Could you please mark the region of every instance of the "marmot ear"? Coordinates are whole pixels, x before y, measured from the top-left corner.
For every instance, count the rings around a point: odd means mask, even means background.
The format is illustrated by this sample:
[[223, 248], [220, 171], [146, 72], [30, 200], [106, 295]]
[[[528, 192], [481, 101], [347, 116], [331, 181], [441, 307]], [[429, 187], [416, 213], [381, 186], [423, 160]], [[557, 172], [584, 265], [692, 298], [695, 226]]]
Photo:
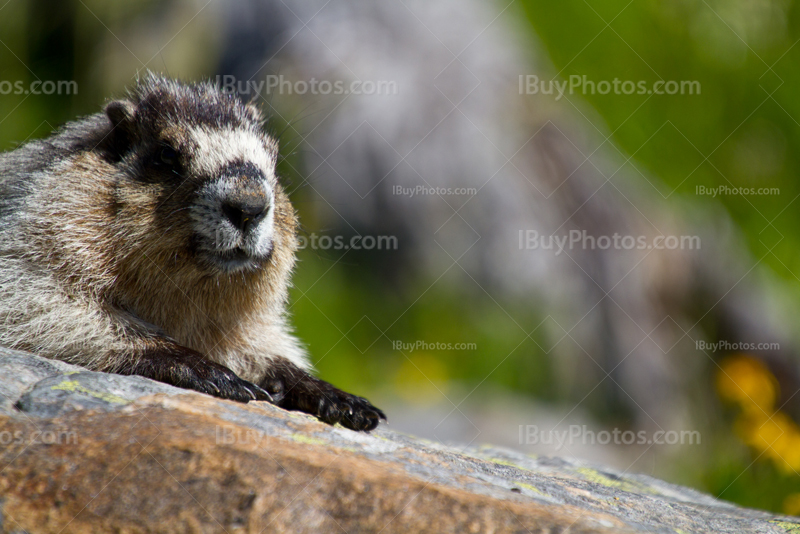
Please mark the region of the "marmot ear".
[[124, 154], [129, 149], [133, 142], [135, 134], [135, 118], [136, 108], [134, 104], [127, 100], [113, 101], [106, 105], [105, 112], [111, 123], [112, 129], [108, 136], [109, 145], [111, 150], [117, 158], [121, 158]]

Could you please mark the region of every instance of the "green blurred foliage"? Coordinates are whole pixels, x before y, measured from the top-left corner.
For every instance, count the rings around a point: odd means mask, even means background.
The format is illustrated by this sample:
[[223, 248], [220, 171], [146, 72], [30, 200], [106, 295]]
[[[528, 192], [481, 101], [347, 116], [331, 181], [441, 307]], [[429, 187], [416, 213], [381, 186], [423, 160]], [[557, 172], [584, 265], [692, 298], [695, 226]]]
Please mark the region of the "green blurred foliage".
[[[529, 336], [507, 317], [506, 310], [531, 330], [542, 321], [527, 305], [506, 303], [503, 310], [485, 294], [448, 286], [446, 280], [428, 288], [431, 282], [414, 284], [399, 294], [387, 291], [381, 278], [362, 265], [324, 257], [322, 251], [301, 251], [291, 308], [300, 336], [307, 345], [320, 374], [335, 383], [361, 391], [391, 393], [413, 402], [443, 401], [452, 380], [473, 387], [486, 378], [487, 384], [548, 398], [556, 396], [548, 360], [544, 352], [541, 329]], [[413, 343], [424, 342], [427, 346], [396, 350], [392, 342]], [[430, 349], [436, 343], [452, 345], [452, 350]], [[458, 343], [475, 344], [459, 351]]]
[[[797, 298], [800, 279], [800, 206], [795, 203], [800, 193], [800, 97], [800, 15], [797, 3], [791, 0], [679, 0], [664, 2], [653, 0], [522, 0], [526, 15], [553, 66], [551, 77], [565, 83], [578, 76], [594, 82], [620, 80], [643, 81], [649, 90], [656, 81], [698, 81], [700, 94], [605, 94], [577, 91], [564, 97], [571, 109], [584, 110], [587, 103], [599, 116], [577, 113], [596, 123], [584, 126], [609, 140], [623, 161], [632, 156], [622, 171], [645, 180], [668, 201], [689, 201], [707, 208], [723, 205], [745, 237], [755, 260], [764, 263], [783, 279], [783, 290]], [[800, 491], [800, 475], [777, 471], [768, 461], [756, 459], [730, 430], [713, 435], [705, 434], [715, 452], [703, 469], [701, 484], [720, 497], [750, 506], [794, 513], [800, 511], [786, 497]], [[714, 198], [696, 195], [698, 187], [779, 188], [780, 195], [725, 195]]]
[[800, 191], [797, 175], [800, 167], [800, 47], [794, 46], [800, 37], [797, 3], [790, 0], [678, 0], [669, 2], [614, 0], [523, 0], [523, 5], [557, 72], [556, 79], [569, 81], [570, 76], [584, 76], [594, 82], [619, 80], [646, 81], [648, 89], [657, 81], [700, 81], [700, 95], [589, 94], [564, 97], [588, 102], [602, 117], [601, 133], [609, 135], [624, 157], [635, 156], [628, 167], [641, 169], [641, 174], [663, 197], [696, 195], [696, 186], [779, 187], [780, 195], [726, 195], [718, 198], [744, 232], [755, 257], [761, 259], [792, 284], [797, 284], [800, 267], [800, 210], [794, 202]]

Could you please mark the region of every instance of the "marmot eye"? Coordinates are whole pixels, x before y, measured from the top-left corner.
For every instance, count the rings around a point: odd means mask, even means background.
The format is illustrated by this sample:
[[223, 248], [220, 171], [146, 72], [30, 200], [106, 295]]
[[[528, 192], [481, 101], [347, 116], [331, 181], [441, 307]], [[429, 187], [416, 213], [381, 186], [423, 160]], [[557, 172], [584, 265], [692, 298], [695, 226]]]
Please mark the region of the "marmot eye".
[[171, 147], [166, 146], [161, 149], [160, 156], [160, 161], [165, 164], [171, 166], [176, 166], [178, 163], [179, 156], [176, 150]]

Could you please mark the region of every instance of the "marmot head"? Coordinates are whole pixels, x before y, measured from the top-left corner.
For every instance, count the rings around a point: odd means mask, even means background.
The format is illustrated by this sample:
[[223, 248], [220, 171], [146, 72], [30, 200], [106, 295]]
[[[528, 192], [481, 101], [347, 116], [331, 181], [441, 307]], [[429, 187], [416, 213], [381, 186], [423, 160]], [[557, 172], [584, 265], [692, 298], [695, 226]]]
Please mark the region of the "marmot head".
[[118, 220], [139, 221], [149, 230], [147, 239], [149, 258], [160, 265], [170, 260], [192, 262], [207, 276], [255, 271], [272, 261], [277, 265], [288, 262], [273, 255], [293, 255], [296, 223], [294, 212], [276, 177], [277, 142], [263, 131], [263, 120], [257, 107], [243, 102], [236, 96], [224, 93], [208, 83], [185, 84], [150, 74], [131, 91], [128, 98], [110, 102], [104, 110], [113, 127], [105, 142], [108, 158], [125, 175], [116, 186], [115, 199]]

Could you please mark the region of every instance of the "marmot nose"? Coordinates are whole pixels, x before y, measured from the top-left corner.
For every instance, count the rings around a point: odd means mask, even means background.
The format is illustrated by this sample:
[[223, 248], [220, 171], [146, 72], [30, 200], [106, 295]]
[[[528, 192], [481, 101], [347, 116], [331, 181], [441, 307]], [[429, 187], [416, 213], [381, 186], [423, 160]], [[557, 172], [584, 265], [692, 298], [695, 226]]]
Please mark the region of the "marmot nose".
[[225, 217], [238, 229], [243, 233], [254, 227], [261, 221], [268, 210], [268, 204], [266, 201], [254, 200], [243, 201], [227, 200], [222, 203], [222, 211]]

